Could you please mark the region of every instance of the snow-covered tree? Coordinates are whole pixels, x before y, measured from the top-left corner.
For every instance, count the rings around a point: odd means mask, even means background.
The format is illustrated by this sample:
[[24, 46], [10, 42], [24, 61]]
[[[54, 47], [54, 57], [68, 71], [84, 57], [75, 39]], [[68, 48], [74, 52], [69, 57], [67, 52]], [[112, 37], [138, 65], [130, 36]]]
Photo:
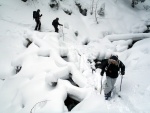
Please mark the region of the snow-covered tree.
[[92, 15], [93, 14], [94, 4], [94, 0], [92, 0], [91, 10], [90, 14]]

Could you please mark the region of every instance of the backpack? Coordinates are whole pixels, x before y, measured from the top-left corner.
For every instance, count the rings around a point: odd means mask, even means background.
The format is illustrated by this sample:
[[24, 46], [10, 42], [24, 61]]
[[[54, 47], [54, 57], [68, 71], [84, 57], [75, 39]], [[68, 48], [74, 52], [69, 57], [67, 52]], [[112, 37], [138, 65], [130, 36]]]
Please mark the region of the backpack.
[[33, 11], [33, 19], [37, 18], [37, 11]]
[[[111, 63], [110, 62], [111, 58], [108, 59], [108, 64], [105, 68], [105, 71], [107, 71]], [[115, 64], [119, 69], [120, 62], [119, 58], [116, 62], [118, 63], [116, 64]]]
[[100, 60], [102, 61], [98, 64], [100, 69], [103, 69], [104, 65], [106, 65], [107, 62], [105, 61], [108, 59], [102, 59], [104, 60]]
[[52, 24], [54, 27], [55, 23], [55, 20], [53, 20]]

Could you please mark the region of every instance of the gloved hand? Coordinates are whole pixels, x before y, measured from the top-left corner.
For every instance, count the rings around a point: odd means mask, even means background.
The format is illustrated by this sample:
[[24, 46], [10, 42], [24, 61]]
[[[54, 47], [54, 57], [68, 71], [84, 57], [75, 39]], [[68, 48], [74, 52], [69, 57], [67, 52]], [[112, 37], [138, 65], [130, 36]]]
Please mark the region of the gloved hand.
[[124, 75], [126, 73], [123, 71], [122, 70], [121, 75]]

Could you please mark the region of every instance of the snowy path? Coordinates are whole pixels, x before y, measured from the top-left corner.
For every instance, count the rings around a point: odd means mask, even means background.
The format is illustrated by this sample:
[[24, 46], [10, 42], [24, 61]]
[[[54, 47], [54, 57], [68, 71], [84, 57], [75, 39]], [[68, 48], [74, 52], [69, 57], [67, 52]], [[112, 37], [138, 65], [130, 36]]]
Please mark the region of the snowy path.
[[[84, 77], [86, 78], [88, 83], [91, 83], [87, 86], [93, 88], [93, 89], [97, 88], [97, 91], [93, 90], [94, 93], [95, 91], [97, 95], [101, 104], [103, 105], [98, 107], [103, 108], [103, 110], [99, 110], [104, 113], [109, 113], [113, 112], [118, 113], [126, 112], [131, 113], [141, 113], [139, 112], [138, 112], [132, 103], [128, 98], [128, 96], [122, 96], [120, 99], [117, 95], [117, 94], [112, 96], [112, 99], [109, 101], [104, 100], [104, 96], [102, 93], [101, 95], [99, 94], [100, 86], [100, 70], [97, 70], [97, 72], [92, 74], [91, 71], [92, 71], [90, 67], [86, 61], [87, 61], [87, 57], [85, 53], [85, 51], [89, 51], [85, 49], [89, 49], [87, 48], [88, 47], [84, 48], [85, 46], [80, 51], [81, 56], [82, 54], [80, 61], [81, 62], [80, 65], [80, 72], [81, 70], [84, 74], [87, 70], [87, 74], [88, 74], [87, 76], [86, 73]], [[78, 106], [76, 107], [72, 110], [72, 112], [77, 110], [78, 108]], [[72, 48], [78, 48], [78, 45], [73, 45], [76, 46]], [[96, 49], [94, 48], [89, 48], [92, 50]], [[86, 110], [84, 108], [82, 108], [81, 111], [82, 112], [82, 109], [83, 109], [84, 109], [83, 112], [84, 111]], [[83, 102], [84, 104], [84, 99], [82, 103], [81, 101], [81, 106]], [[96, 100], [98, 99], [94, 100], [94, 101], [98, 101]], [[86, 102], [88, 100], [87, 98]], [[88, 112], [91, 110], [87, 111]], [[95, 111], [98, 112], [100, 111]], [[89, 98], [91, 98], [90, 96]], [[90, 110], [90, 107], [89, 108]], [[104, 112], [105, 111], [107, 112]]]
[[[73, 95], [81, 101], [72, 111], [73, 112], [79, 111], [83, 112], [87, 111], [92, 113], [95, 108], [97, 112], [112, 113], [110, 112], [119, 113], [126, 113], [124, 112], [133, 113], [141, 113], [142, 111], [136, 107], [132, 98], [132, 102], [129, 95], [130, 93], [126, 94], [124, 91], [119, 94], [123, 97], [120, 98], [116, 95], [109, 101], [104, 100], [103, 91], [101, 95], [99, 94], [100, 86], [100, 69], [97, 69], [92, 75], [91, 65], [87, 62], [90, 54], [94, 57], [97, 52], [102, 50], [105, 46], [105, 44], [101, 45], [102, 46], [98, 51], [94, 51], [96, 47], [96, 43], [92, 42], [95, 46], [92, 45], [92, 44], [85, 46], [78, 45], [77, 42], [75, 44], [63, 41], [58, 34], [54, 33], [42, 32], [34, 32], [27, 32], [24, 34], [25, 38], [31, 39], [33, 43], [21, 53], [17, 57], [17, 58], [12, 61], [13, 66], [18, 66], [18, 65], [23, 67], [19, 73], [10, 79], [13, 79], [13, 83], [16, 81], [21, 80], [23, 84], [21, 85], [19, 89], [25, 87], [26, 91], [22, 90], [18, 92], [12, 91], [15, 93], [10, 98], [15, 99], [13, 100], [17, 101], [16, 95], [22, 95], [20, 97], [22, 105], [31, 107], [34, 104], [42, 100], [49, 100], [55, 91], [57, 92], [61, 91], [62, 99], [65, 99], [67, 92], [72, 95]], [[50, 84], [51, 81], [57, 78], [64, 79], [68, 78], [68, 74], [71, 72], [72, 74], [72, 78], [79, 86], [84, 88], [81, 90], [72, 87], [69, 83], [62, 81], [60, 82], [58, 87], [54, 90], [51, 88], [46, 87], [42, 84]], [[33, 94], [26, 94], [28, 90], [34, 88], [34, 84], [32, 82], [38, 83], [39, 79], [41, 83], [38, 85], [39, 89], [34, 91], [38, 93], [37, 97], [43, 94], [42, 92], [40, 95], [39, 91], [45, 92], [42, 98], [36, 99], [34, 97], [34, 100], [29, 98]], [[90, 103], [88, 102], [94, 101], [93, 106], [89, 106], [87, 110], [87, 104], [84, 107], [84, 103]], [[69, 61], [66, 61], [60, 56], [67, 56]], [[2, 82], [2, 88], [9, 83], [9, 79], [8, 82], [4, 84]], [[61, 87], [61, 86], [66, 88], [69, 90], [65, 92]], [[117, 85], [117, 91], [119, 86], [120, 80], [118, 80]], [[15, 85], [13, 88], [17, 91], [19, 90]], [[51, 105], [51, 102], [47, 102], [46, 106]], [[23, 113], [29, 110], [27, 109], [23, 109]], [[99, 90], [95, 92], [95, 86]], [[26, 102], [23, 101], [26, 97], [27, 98]], [[58, 77], [52, 77], [53, 74]], [[12, 107], [14, 103], [11, 104], [10, 107]], [[24, 79], [19, 78], [22, 76]], [[32, 65], [32, 71], [30, 68]], [[75, 93], [79, 91], [79, 94]], [[25, 104], [27, 102], [31, 104]], [[10, 108], [7, 105], [6, 108]], [[29, 84], [27, 86], [26, 82]], [[52, 90], [52, 94], [50, 91]], [[50, 94], [49, 96], [46, 94]], [[58, 108], [60, 108], [61, 104]], [[62, 108], [59, 110], [63, 110]], [[72, 91], [75, 90], [76, 92]], [[45, 109], [45, 107], [42, 108]], [[65, 37], [68, 38], [70, 37]], [[103, 81], [104, 83], [104, 78]], [[149, 112], [144, 112], [147, 113]]]
[[[143, 9], [143, 4], [139, 3], [134, 9], [131, 6], [131, 0], [111, 0], [99, 1], [98, 9], [105, 2], [106, 13], [104, 18], [99, 17], [99, 24], [95, 23], [94, 15], [90, 15], [91, 0], [77, 0], [73, 1], [69, 0], [59, 0], [60, 7], [57, 11], [49, 7], [50, 0], [38, 0], [34, 3], [30, 0], [27, 2], [7, 0], [1, 0], [0, 5], [0, 22], [1, 26], [0, 31], [0, 51], [1, 49], [0, 61], [0, 113], [29, 113], [36, 103], [46, 100], [49, 101], [37, 105], [33, 112], [34, 113], [94, 113], [149, 113], [150, 109], [150, 86], [149, 82], [150, 74], [149, 67], [150, 69], [150, 45], [149, 47], [150, 39], [150, 33], [141, 33], [147, 29], [146, 25], [149, 25], [150, 21], [150, 16], [148, 10]], [[93, 74], [91, 69], [95, 65], [93, 61], [95, 59], [102, 59], [107, 58], [114, 52], [118, 54], [120, 59], [124, 62], [127, 68], [123, 81], [121, 93], [119, 92], [120, 80], [120, 76], [116, 83], [116, 90], [121, 95], [121, 99], [117, 95], [113, 95], [111, 100], [107, 101], [104, 98], [103, 89], [100, 95], [100, 82], [101, 78], [100, 73], [101, 69], [97, 69]], [[37, 10], [38, 7], [41, 11], [42, 16], [41, 20], [42, 26], [41, 25], [42, 32], [34, 31], [35, 23], [32, 17], [33, 10]], [[63, 30], [61, 26], [59, 28], [64, 34], [58, 34], [54, 32], [54, 29], [51, 23], [57, 16], [60, 20], [58, 21], [65, 26]], [[73, 99], [80, 102], [69, 112], [65, 103], [68, 96]], [[75, 4], [75, 1], [81, 3], [81, 7], [87, 9], [87, 16], [82, 16]], [[140, 40], [134, 44], [132, 48], [128, 49], [128, 46], [135, 40]], [[71, 16], [64, 13], [63, 9], [71, 11]], [[32, 43], [27, 47], [28, 41], [25, 39], [29, 39]], [[16, 67], [20, 67], [20, 71], [16, 72]], [[150, 3], [149, 1], [146, 1], [146, 5]], [[105, 79], [103, 76], [103, 83]], [[89, 63], [90, 60], [93, 63]]]

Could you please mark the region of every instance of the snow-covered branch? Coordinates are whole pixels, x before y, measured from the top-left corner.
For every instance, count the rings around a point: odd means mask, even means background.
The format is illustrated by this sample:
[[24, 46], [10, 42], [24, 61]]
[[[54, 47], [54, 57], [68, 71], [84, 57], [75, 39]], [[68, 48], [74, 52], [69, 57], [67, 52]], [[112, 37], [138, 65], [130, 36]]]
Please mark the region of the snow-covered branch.
[[123, 40], [127, 40], [131, 39], [137, 41], [135, 40], [140, 40], [146, 38], [150, 38], [150, 33], [138, 33], [136, 34], [120, 34], [108, 35], [105, 37], [103, 38], [106, 38], [110, 40], [111, 41]]

